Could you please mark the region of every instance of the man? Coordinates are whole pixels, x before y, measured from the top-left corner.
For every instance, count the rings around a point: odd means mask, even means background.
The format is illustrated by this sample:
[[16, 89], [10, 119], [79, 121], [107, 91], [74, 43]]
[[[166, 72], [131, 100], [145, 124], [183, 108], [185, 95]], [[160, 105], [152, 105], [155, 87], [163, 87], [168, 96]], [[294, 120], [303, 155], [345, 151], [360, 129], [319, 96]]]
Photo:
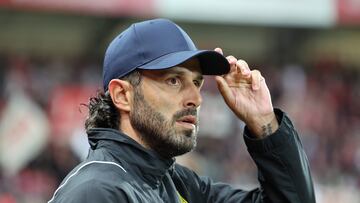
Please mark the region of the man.
[[[307, 159], [297, 134], [287, 116], [281, 110], [273, 109], [270, 94], [264, 79], [258, 70], [250, 70], [245, 61], [239, 60], [232, 56], [223, 57], [221, 49], [217, 48], [213, 51], [197, 49], [187, 34], [178, 26], [169, 20], [155, 19], [134, 24], [115, 38], [106, 51], [103, 70], [103, 84], [104, 92], [89, 100], [89, 116], [86, 122], [86, 128], [91, 148], [87, 159], [73, 170], [63, 181], [49, 202], [155, 202], [187, 203], [214, 202], [295, 202], [308, 203], [315, 202], [312, 182]], [[198, 129], [198, 114], [202, 99], [200, 92], [203, 81], [203, 75], [214, 75], [220, 91], [226, 103], [239, 119], [245, 122], [244, 139], [250, 153], [258, 168], [259, 180], [261, 187], [250, 191], [244, 191], [223, 183], [214, 183], [210, 178], [200, 177], [188, 168], [176, 164], [174, 157], [188, 152], [195, 148]]]

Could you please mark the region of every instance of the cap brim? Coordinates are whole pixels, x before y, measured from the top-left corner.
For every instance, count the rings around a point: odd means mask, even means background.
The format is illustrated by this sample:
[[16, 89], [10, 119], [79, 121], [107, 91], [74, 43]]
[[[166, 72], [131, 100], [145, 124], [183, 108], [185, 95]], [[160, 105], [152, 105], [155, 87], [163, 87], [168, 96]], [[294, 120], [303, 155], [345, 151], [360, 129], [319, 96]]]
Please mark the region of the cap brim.
[[230, 68], [229, 64], [226, 58], [222, 55], [215, 51], [207, 50], [199, 50], [195, 51], [184, 51], [167, 54], [158, 58], [138, 67], [138, 69], [153, 70], [165, 69], [173, 67], [178, 65], [194, 57], [198, 58], [203, 75], [221, 75], [225, 74], [229, 72]]

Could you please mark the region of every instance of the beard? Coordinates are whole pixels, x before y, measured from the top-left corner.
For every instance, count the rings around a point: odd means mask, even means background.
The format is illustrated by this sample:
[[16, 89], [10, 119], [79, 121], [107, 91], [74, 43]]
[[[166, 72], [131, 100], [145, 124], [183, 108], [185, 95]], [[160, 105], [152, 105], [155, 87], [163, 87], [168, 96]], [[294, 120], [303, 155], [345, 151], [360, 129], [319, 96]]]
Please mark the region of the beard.
[[196, 140], [198, 129], [198, 125], [193, 129], [176, 129], [176, 121], [182, 117], [188, 115], [192, 115], [198, 117], [196, 108], [189, 108], [178, 111], [173, 116], [171, 120], [167, 119], [161, 112], [155, 110], [145, 99], [143, 94], [139, 88], [135, 88], [134, 95], [134, 101], [133, 110], [130, 114], [130, 122], [134, 129], [138, 131], [140, 135], [140, 139], [150, 148], [158, 153], [162, 158], [170, 158], [184, 154], [190, 151], [196, 147]]

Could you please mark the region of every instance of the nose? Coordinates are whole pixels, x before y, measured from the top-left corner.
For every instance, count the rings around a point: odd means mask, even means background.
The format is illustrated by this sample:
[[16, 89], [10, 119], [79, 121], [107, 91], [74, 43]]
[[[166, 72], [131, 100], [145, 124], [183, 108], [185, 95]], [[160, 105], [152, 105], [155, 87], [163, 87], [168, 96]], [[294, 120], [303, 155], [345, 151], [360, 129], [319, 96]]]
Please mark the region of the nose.
[[185, 91], [184, 94], [184, 107], [188, 108], [191, 107], [199, 107], [201, 105], [202, 101], [202, 97], [200, 93], [200, 89], [197, 86], [193, 85], [187, 89], [189, 90], [187, 91]]

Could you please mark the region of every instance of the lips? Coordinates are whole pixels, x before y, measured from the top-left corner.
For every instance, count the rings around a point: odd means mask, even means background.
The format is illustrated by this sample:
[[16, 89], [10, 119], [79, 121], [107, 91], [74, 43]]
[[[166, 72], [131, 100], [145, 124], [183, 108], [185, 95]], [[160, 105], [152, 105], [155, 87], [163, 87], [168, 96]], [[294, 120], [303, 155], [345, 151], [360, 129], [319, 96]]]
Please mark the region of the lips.
[[177, 122], [181, 122], [190, 124], [197, 125], [197, 120], [195, 116], [187, 115], [189, 116], [184, 116], [177, 120]]

